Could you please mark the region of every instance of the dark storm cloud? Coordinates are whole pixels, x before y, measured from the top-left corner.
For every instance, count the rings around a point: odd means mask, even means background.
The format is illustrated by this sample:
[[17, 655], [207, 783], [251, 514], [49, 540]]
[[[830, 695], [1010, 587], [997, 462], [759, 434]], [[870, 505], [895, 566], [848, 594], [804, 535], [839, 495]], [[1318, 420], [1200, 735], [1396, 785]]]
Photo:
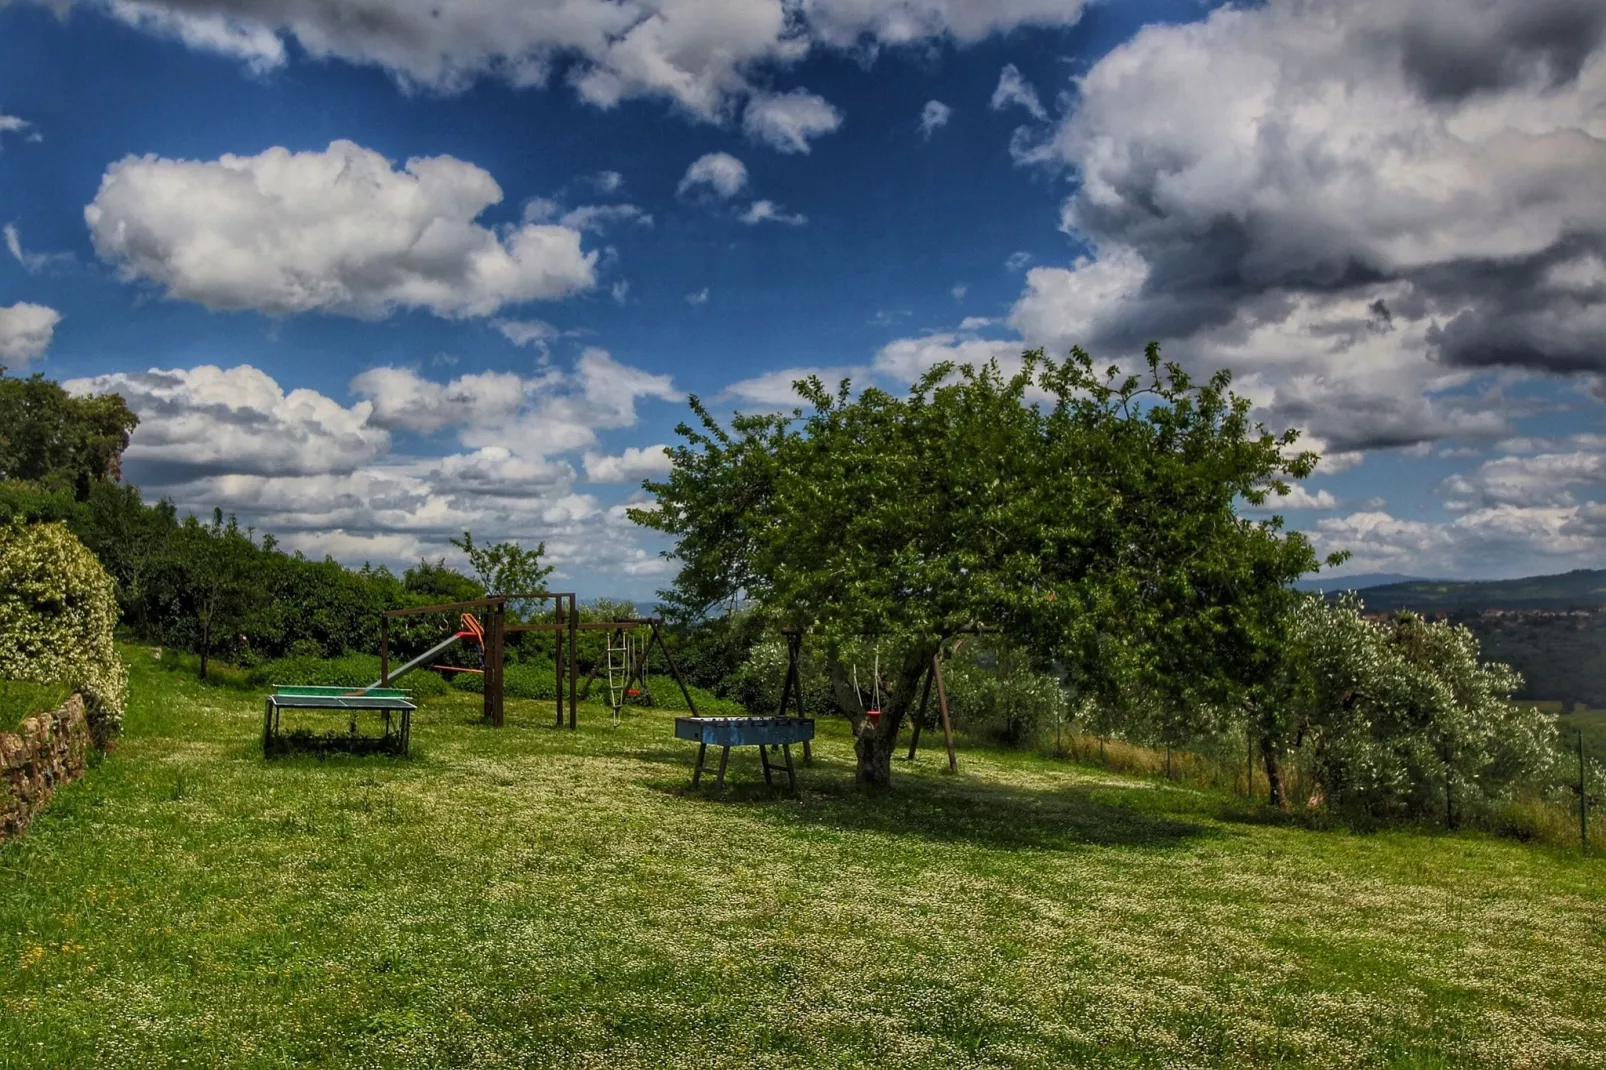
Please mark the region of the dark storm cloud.
[[[1078, 172], [1080, 186], [1065, 207], [1065, 227], [1101, 250], [1129, 249], [1147, 266], [1141, 288], [1091, 316], [1083, 309], [1061, 318], [1098, 347], [1126, 347], [1156, 337], [1181, 341], [1253, 327], [1269, 294], [1291, 294], [1368, 307], [1369, 322], [1342, 311], [1334, 321], [1306, 325], [1306, 337], [1334, 337], [1339, 348], [1368, 331], [1421, 341], [1426, 326], [1429, 354], [1446, 367], [1512, 367], [1553, 372], [1606, 372], [1606, 268], [1606, 200], [1606, 3], [1599, 0], [1277, 0], [1258, 7], [1218, 9], [1204, 24], [1148, 29], [1091, 70], [1053, 145]], [[1053, 321], [1033, 308], [1033, 325]]]
[[1475, 93], [1505, 89], [1537, 81], [1551, 88], [1577, 78], [1586, 59], [1606, 35], [1606, 5], [1596, 0], [1509, 1], [1450, 4], [1414, 13], [1404, 26], [1399, 43], [1402, 67], [1411, 83], [1429, 100], [1455, 102]]

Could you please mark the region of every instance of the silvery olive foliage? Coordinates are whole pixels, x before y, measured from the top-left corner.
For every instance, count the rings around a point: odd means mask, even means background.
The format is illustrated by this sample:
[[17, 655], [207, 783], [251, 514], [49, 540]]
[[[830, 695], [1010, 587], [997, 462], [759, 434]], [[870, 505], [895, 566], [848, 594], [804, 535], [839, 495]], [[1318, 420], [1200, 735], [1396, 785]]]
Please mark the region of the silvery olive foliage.
[[1545, 773], [1555, 754], [1556, 720], [1534, 708], [1511, 703], [1510, 696], [1521, 684], [1520, 676], [1506, 665], [1480, 660], [1477, 640], [1467, 628], [1406, 613], [1389, 620], [1367, 620], [1361, 602], [1349, 596], [1334, 604], [1314, 596], [1299, 600], [1290, 616], [1286, 710], [1297, 741], [1311, 747], [1315, 772], [1331, 807], [1357, 809], [1385, 819], [1457, 816]]
[[25, 525], [11, 522], [0, 526], [0, 677], [44, 683], [64, 683], [83, 693], [98, 737], [104, 739], [120, 728], [128, 675], [113, 642], [118, 610], [113, 581], [94, 555], [61, 523]]

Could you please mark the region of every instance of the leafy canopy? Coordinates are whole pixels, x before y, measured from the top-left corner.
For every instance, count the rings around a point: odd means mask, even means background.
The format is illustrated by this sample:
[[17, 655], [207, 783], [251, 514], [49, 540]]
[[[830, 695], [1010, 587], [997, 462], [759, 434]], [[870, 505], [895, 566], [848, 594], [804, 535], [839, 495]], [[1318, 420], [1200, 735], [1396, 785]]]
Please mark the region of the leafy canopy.
[[540, 563], [546, 549], [544, 541], [532, 549], [525, 550], [516, 542], [503, 542], [486, 545], [475, 543], [470, 532], [465, 531], [461, 540], [453, 538], [450, 542], [466, 554], [486, 594], [493, 595], [542, 592], [554, 567]]
[[1136, 681], [1182, 698], [1226, 697], [1268, 666], [1290, 581], [1318, 566], [1314, 552], [1302, 535], [1283, 531], [1280, 518], [1245, 519], [1239, 505], [1260, 505], [1315, 469], [1315, 454], [1292, 451], [1297, 431], [1274, 435], [1250, 419], [1250, 401], [1230, 393], [1227, 371], [1198, 384], [1150, 345], [1144, 375], [1098, 370], [1080, 348], [1061, 363], [1029, 351], [1016, 372], [941, 364], [926, 374], [902, 397], [871, 387], [855, 396], [845, 380], [833, 394], [814, 376], [795, 385], [811, 411], [735, 415], [727, 431], [695, 396], [690, 401], [699, 426], [680, 425], [669, 477], [646, 485], [657, 505], [630, 511], [635, 522], [674, 536], [682, 567], [672, 596], [683, 605], [708, 607], [750, 601], [771, 621], [810, 628], [833, 645], [863, 633], [886, 635], [919, 654], [905, 664], [914, 678], [941, 640], [974, 623], [996, 626], [1043, 657], [1063, 660], [1089, 683], [1113, 692]]
[[64, 490], [82, 501], [96, 483], [119, 479], [121, 456], [138, 421], [120, 396], [113, 394], [74, 398], [57, 384], [38, 374], [22, 379], [7, 376], [0, 365], [0, 481], [28, 481], [48, 490]]

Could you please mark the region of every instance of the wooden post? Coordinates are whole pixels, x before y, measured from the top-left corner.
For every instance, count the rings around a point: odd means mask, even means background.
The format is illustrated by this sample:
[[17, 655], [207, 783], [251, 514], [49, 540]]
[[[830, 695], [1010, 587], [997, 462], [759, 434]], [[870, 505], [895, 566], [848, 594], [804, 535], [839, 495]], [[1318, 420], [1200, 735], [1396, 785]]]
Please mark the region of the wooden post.
[[[795, 698], [796, 715], [800, 719], [806, 718], [801, 681], [801, 649], [802, 633], [798, 631], [786, 632], [789, 656], [788, 674], [784, 684], [780, 714], [785, 715], [789, 701]], [[810, 740], [803, 740], [804, 763], [812, 765], [812, 749]]]
[[555, 727], [562, 728], [564, 707], [563, 700], [564, 667], [563, 654], [563, 633], [562, 596], [558, 595], [554, 597], [555, 631], [554, 636], [556, 716]]
[[578, 612], [575, 594], [570, 593], [569, 598], [568, 647], [569, 663], [568, 667], [569, 687], [569, 728], [573, 731], [577, 726], [577, 692], [578, 688], [576, 646], [578, 618]]
[[932, 674], [929, 669], [924, 675], [921, 698], [913, 727], [912, 737], [907, 759], [911, 761], [915, 759], [919, 740], [928, 707], [932, 680]]
[[651, 625], [651, 638], [649, 642], [656, 641], [668, 667], [687, 704], [688, 710], [691, 716], [698, 716], [694, 702], [687, 686], [684, 682], [677, 665], [669, 649], [660, 632], [661, 618], [656, 618]]
[[488, 656], [484, 669], [484, 714], [494, 727], [502, 727], [505, 719], [504, 696], [504, 649], [505, 605], [497, 602], [491, 609], [486, 644]]
[[381, 648], [380, 650], [381, 666], [380, 687], [388, 687], [389, 682], [388, 651], [388, 616], [382, 616]]
[[949, 760], [949, 769], [951, 773], [957, 773], [957, 763], [949, 710], [943, 677], [941, 672], [940, 655], [934, 655], [932, 661], [932, 671], [935, 677], [939, 703]]

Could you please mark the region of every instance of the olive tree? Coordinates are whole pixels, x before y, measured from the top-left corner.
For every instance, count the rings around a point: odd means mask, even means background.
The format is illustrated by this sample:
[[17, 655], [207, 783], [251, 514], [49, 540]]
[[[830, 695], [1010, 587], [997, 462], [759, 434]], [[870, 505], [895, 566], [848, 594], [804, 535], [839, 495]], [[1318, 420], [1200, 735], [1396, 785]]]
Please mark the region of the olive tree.
[[[1237, 515], [1241, 502], [1256, 504], [1314, 470], [1314, 454], [1292, 452], [1295, 431], [1274, 436], [1249, 418], [1250, 402], [1231, 393], [1225, 371], [1199, 385], [1150, 345], [1144, 375], [1099, 370], [1080, 348], [1061, 363], [1029, 351], [1017, 371], [938, 364], [902, 395], [842, 382], [834, 392], [813, 376], [794, 385], [809, 407], [786, 414], [736, 414], [726, 429], [696, 396], [689, 400], [698, 424], [682, 424], [667, 478], [643, 484], [656, 501], [629, 514], [636, 522], [672, 535], [681, 566], [673, 595], [684, 606], [750, 603], [771, 622], [805, 628], [820, 647], [838, 706], [854, 725], [860, 782], [886, 784], [897, 735], [917, 695], [917, 685], [943, 642], [972, 625], [987, 624], [1045, 660], [1058, 659], [1095, 691], [1142, 685], [1171, 695], [1177, 708], [1252, 684], [1291, 580], [1317, 567], [1313, 551], [1301, 536]], [[873, 725], [862, 709], [845, 652], [865, 636], [881, 636], [888, 647], [881, 717]]]
[[1499, 795], [1514, 784], [1541, 774], [1552, 757], [1556, 732], [1554, 718], [1509, 701], [1522, 678], [1505, 664], [1481, 660], [1476, 637], [1465, 627], [1404, 612], [1391, 620], [1368, 620], [1353, 595], [1331, 604], [1316, 596], [1302, 596], [1290, 615], [1283, 703], [1286, 728], [1313, 750], [1315, 774], [1329, 804], [1382, 817], [1420, 818], [1442, 813], [1452, 822], [1468, 807]]

